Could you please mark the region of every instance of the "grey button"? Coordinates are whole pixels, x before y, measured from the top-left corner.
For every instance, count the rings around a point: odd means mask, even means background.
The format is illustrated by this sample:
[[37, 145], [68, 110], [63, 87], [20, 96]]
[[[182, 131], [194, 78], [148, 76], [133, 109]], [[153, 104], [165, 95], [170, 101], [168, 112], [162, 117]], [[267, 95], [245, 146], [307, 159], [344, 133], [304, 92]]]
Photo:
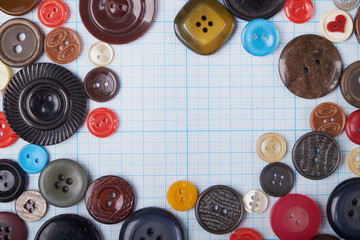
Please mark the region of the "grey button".
[[336, 7], [342, 10], [347, 11], [351, 10], [357, 7], [359, 3], [359, 0], [333, 0], [334, 3]]

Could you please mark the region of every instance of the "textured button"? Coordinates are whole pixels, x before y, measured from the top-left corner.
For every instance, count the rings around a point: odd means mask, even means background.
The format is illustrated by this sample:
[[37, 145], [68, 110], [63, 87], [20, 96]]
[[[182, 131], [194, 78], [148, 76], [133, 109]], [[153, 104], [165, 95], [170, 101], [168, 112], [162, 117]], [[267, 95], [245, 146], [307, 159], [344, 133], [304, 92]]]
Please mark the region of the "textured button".
[[360, 145], [360, 110], [356, 110], [349, 115], [346, 122], [345, 129], [346, 134], [350, 140], [354, 143], [358, 145]]
[[321, 132], [309, 132], [298, 139], [293, 148], [292, 157], [293, 163], [297, 171], [303, 176], [309, 179], [316, 180], [323, 179], [330, 176], [338, 167], [341, 160], [341, 153], [340, 148], [336, 140], [329, 135], [325, 133]]
[[175, 217], [165, 210], [158, 208], [152, 208], [144, 208], [137, 211], [128, 218], [124, 223], [121, 229], [120, 233], [119, 240], [140, 239], [161, 239], [168, 240], [184, 240], [184, 234], [181, 226], [179, 222]]
[[245, 207], [245, 210], [250, 213], [259, 214], [265, 211], [268, 205], [268, 199], [264, 192], [263, 192], [259, 190], [251, 190], [245, 194], [243, 198], [243, 202]]
[[300, 24], [309, 21], [313, 15], [314, 11], [314, 7], [312, 1], [310, 0], [289, 0], [285, 2], [284, 8], [285, 14], [290, 21]]
[[80, 201], [84, 196], [87, 189], [88, 179], [87, 175], [85, 171], [77, 162], [67, 159], [60, 159], [51, 162], [44, 168], [40, 175], [39, 182], [39, 189], [42, 195], [48, 203], [53, 205], [57, 207], [69, 207], [74, 205]]
[[276, 162], [281, 160], [284, 156], [286, 152], [286, 143], [283, 137], [275, 133], [265, 133], [259, 137], [256, 143], [256, 151], [258, 156], [263, 160], [267, 162]]
[[115, 224], [120, 222], [124, 220], [129, 216], [133, 209], [135, 204], [135, 200], [134, 193], [131, 187], [124, 179], [114, 176], [104, 176], [94, 181], [89, 187], [86, 194], [85, 199], [86, 208], [91, 216], [97, 221], [106, 224]]
[[0, 239], [9, 240], [23, 240], [27, 239], [26, 229], [25, 225], [20, 218], [16, 215], [12, 213], [8, 212], [0, 212], [0, 230], [1, 228], [0, 235]]
[[195, 205], [198, 198], [198, 195], [197, 190], [193, 184], [189, 182], [185, 181], [177, 181], [170, 186], [167, 192], [167, 200], [170, 206], [174, 209], [178, 211], [186, 211], [192, 209]]
[[3, 112], [0, 112], [0, 148], [5, 148], [11, 145], [15, 142], [17, 141], [18, 137], [11, 129], [8, 124], [5, 118], [5, 116]]
[[113, 48], [108, 44], [103, 42], [99, 42], [92, 45], [89, 50], [89, 58], [92, 63], [97, 66], [102, 67], [107, 65], [110, 64], [113, 59], [114, 55], [114, 53]]
[[63, 1], [59, 0], [45, 0], [39, 5], [38, 12], [38, 17], [40, 21], [44, 26], [52, 28], [58, 27], [64, 24], [66, 21], [68, 17], [68, 9], [66, 5]]
[[25, 221], [32, 222], [38, 221], [38, 220], [42, 219], [45, 214], [47, 210], [47, 204], [46, 202], [40, 193], [36, 191], [26, 191], [16, 200], [15, 204], [15, 208], [17, 215]]
[[210, 55], [219, 49], [226, 41], [230, 36], [234, 29], [234, 18], [218, 1], [214, 0], [203, 1], [201, 0], [190, 0], [185, 4], [176, 17], [174, 22], [175, 32], [179, 40], [188, 48], [196, 53], [204, 55]]
[[25, 146], [19, 151], [18, 158], [18, 162], [25, 172], [30, 173], [39, 173], [45, 166], [48, 162], [48, 154], [44, 148], [40, 146], [31, 144]]
[[346, 101], [350, 104], [358, 108], [360, 108], [360, 85], [358, 79], [359, 81], [360, 75], [360, 61], [357, 61], [348, 66], [342, 73], [340, 85], [342, 94]]
[[269, 195], [275, 197], [279, 197], [283, 196], [287, 194], [291, 191], [293, 187], [295, 182], [295, 178], [293, 170], [287, 165], [279, 162], [273, 163], [267, 165], [262, 171], [260, 175], [260, 183], [263, 190]]
[[6, 64], [12, 67], [16, 67], [20, 68], [29, 65], [37, 60], [43, 53], [43, 46], [44, 40], [42, 34], [36, 25], [28, 20], [19, 18], [15, 18], [8, 21], [1, 25], [0, 30], [0, 60]]
[[108, 137], [113, 134], [116, 130], [117, 129], [118, 121], [116, 115], [110, 110], [106, 108], [97, 108], [90, 113], [87, 120], [87, 126], [91, 134], [92, 134], [97, 137], [102, 138]]
[[4, 91], [10, 80], [11, 76], [11, 71], [9, 67], [0, 61], [0, 91]]
[[360, 163], [359, 159], [360, 153], [360, 147], [353, 149], [347, 156], [346, 160], [347, 166], [350, 171], [356, 175], [360, 176]]
[[201, 227], [207, 231], [214, 234], [225, 234], [230, 232], [234, 230], [240, 223], [242, 219], [244, 212], [244, 208], [241, 196], [233, 189], [226, 186], [217, 185], [211, 187], [207, 189], [201, 193], [196, 204], [195, 209], [196, 218]]
[[120, 81], [116, 73], [109, 69], [104, 67], [100, 67], [92, 70], [87, 74], [84, 80], [84, 87], [85, 91], [89, 98], [95, 101], [102, 102], [108, 101], [112, 99], [116, 96], [119, 91], [120, 87]]
[[353, 31], [353, 22], [351, 16], [345, 12], [341, 10], [331, 10], [322, 16], [320, 24], [320, 28], [322, 35], [330, 41], [336, 43], [345, 41], [352, 35]]
[[342, 67], [342, 61], [338, 51], [333, 44], [324, 38], [316, 35], [302, 35], [290, 41], [285, 47], [281, 54], [279, 62], [279, 70], [281, 78], [284, 84], [291, 92], [300, 97], [310, 99], [320, 98], [331, 92], [338, 85]]
[[252, 229], [246, 228], [242, 228], [237, 230], [230, 236], [230, 240], [262, 240], [262, 238], [260, 234], [254, 230]]
[[327, 234], [319, 234], [321, 235], [317, 235], [310, 240], [339, 240], [338, 238]]
[[19, 16], [24, 15], [29, 12], [36, 7], [39, 1], [40, 0], [15, 0], [17, 1], [11, 0], [1, 0], [0, 3], [0, 10], [7, 14], [15, 16]]
[[359, 0], [333, 0], [334, 3], [336, 7], [340, 9], [341, 10], [348, 11], [354, 9], [358, 6], [359, 2]]
[[346, 120], [346, 116], [344, 112], [341, 107], [334, 103], [328, 102], [320, 104], [314, 108], [310, 116], [310, 126], [313, 131], [318, 131], [325, 132], [333, 137], [337, 136], [344, 131]]
[[360, 178], [352, 178], [345, 181], [341, 183], [333, 190], [328, 199], [327, 206], [327, 217], [330, 224], [334, 231], [341, 237], [348, 240], [358, 240], [360, 235]]
[[274, 205], [271, 210], [270, 217], [270, 221], [273, 232], [275, 233], [277, 237], [283, 240], [299, 240], [310, 239], [315, 236], [320, 226], [321, 222], [321, 217], [320, 212], [318, 207], [313, 200], [304, 195], [296, 194], [289, 194], [276, 201]]
[[26, 174], [16, 162], [9, 160], [4, 159], [0, 159], [0, 202], [9, 202], [14, 200], [20, 196], [24, 191], [26, 186], [27, 178]]

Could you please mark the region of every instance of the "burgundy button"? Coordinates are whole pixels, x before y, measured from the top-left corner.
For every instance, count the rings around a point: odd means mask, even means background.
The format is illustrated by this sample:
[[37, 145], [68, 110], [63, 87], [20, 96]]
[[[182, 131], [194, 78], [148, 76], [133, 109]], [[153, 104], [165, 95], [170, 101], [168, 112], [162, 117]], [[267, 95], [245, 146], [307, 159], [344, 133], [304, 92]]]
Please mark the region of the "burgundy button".
[[360, 145], [360, 110], [356, 110], [349, 115], [346, 121], [345, 130], [346, 133], [349, 139], [356, 144]]
[[0, 212], [0, 239], [9, 240], [25, 240], [27, 236], [25, 226], [21, 219], [16, 215], [12, 213], [8, 212]]

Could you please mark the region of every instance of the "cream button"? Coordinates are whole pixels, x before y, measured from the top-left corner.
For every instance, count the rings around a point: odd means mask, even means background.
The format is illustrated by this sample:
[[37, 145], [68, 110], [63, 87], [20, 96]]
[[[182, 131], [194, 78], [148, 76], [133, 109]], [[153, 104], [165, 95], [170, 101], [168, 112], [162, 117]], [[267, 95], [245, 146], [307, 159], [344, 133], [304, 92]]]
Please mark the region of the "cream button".
[[258, 156], [263, 160], [271, 163], [279, 161], [284, 157], [286, 150], [286, 143], [283, 137], [275, 133], [266, 133], [259, 137], [259, 138], [256, 143], [256, 151]]
[[0, 61], [0, 91], [4, 91], [10, 80], [11, 76], [11, 72], [9, 67]]
[[47, 204], [46, 202], [40, 193], [36, 191], [26, 191], [22, 193], [22, 195], [16, 200], [15, 204], [15, 208], [17, 215], [25, 221], [32, 222], [34, 222], [40, 220], [45, 214], [47, 210]]
[[107, 65], [112, 61], [114, 56], [114, 52], [112, 48], [109, 44], [101, 42], [99, 42], [92, 45], [89, 50], [89, 58], [92, 63], [97, 66], [102, 67]]
[[328, 12], [323, 15], [320, 24], [320, 30], [323, 36], [332, 42], [339, 43], [337, 42], [342, 42], [346, 40], [352, 35], [353, 29], [353, 22], [351, 16], [344, 11], [337, 9], [336, 10], [332, 10]]
[[354, 149], [348, 154], [346, 159], [347, 165], [350, 171], [356, 175], [360, 176], [360, 160], [358, 160], [360, 155], [360, 149], [359, 147]]
[[265, 211], [268, 205], [268, 199], [265, 193], [259, 190], [252, 190], [245, 194], [244, 198], [243, 196], [243, 201], [245, 208], [245, 210], [250, 213], [259, 214]]

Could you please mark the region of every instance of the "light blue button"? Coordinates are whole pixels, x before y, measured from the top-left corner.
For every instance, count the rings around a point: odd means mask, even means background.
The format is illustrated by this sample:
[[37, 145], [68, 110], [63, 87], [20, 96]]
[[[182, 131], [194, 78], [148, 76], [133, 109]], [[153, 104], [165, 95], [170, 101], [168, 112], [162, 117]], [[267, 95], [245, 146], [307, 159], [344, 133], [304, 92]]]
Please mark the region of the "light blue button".
[[242, 32], [242, 40], [244, 49], [249, 53], [256, 56], [264, 56], [269, 54], [273, 52], [277, 48], [279, 40], [279, 34], [275, 26], [270, 22], [266, 20], [262, 19], [255, 19], [246, 25]]
[[24, 146], [20, 151], [18, 155], [18, 162], [25, 172], [30, 173], [37, 173], [42, 171], [42, 170], [48, 162], [48, 154], [44, 148], [40, 146], [31, 144]]

